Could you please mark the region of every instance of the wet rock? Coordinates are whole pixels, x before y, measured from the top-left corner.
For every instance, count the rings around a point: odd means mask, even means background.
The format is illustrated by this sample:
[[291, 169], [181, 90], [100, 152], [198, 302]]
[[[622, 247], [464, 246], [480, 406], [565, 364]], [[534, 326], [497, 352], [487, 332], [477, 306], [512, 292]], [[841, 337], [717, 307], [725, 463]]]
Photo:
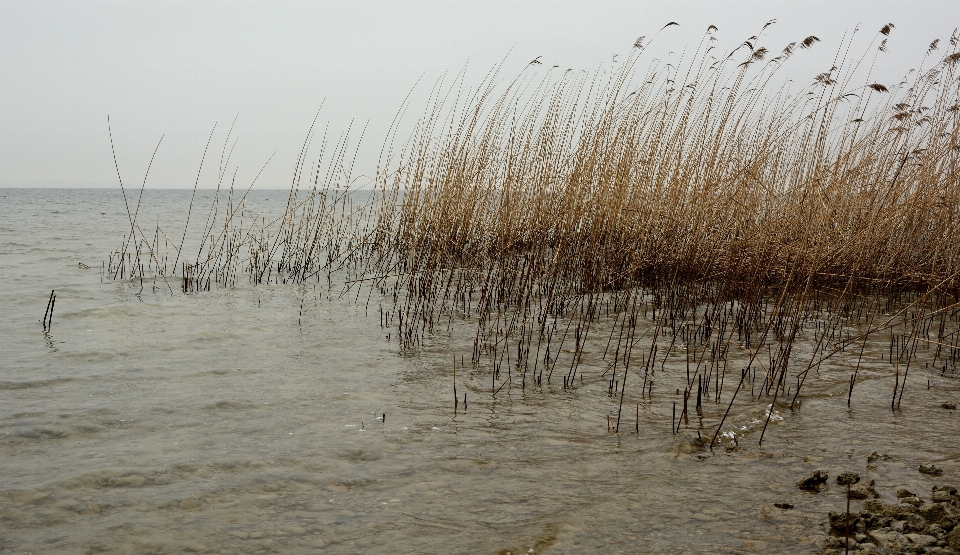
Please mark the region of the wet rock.
[[774, 506], [783, 510], [787, 510], [795, 508], [794, 507], [794, 505], [789, 503], [774, 503]]
[[850, 530], [854, 532], [862, 516], [858, 513], [849, 513], [849, 521], [847, 521], [847, 512], [836, 513], [831, 510], [828, 514], [829, 523], [831, 528], [838, 531], [843, 532], [846, 530], [847, 522], [849, 523]]
[[[849, 516], [849, 532], [857, 542], [857, 546], [851, 545], [850, 553], [883, 555], [921, 553], [934, 553], [960, 555], [960, 539], [960, 511], [955, 510], [953, 503], [934, 503], [919, 510], [915, 505], [922, 503], [921, 499], [909, 490], [902, 489], [897, 492], [901, 499], [901, 504], [888, 504], [873, 496], [861, 501], [862, 511]], [[846, 513], [835, 513], [831, 511], [828, 515], [828, 522], [835, 535], [843, 535], [846, 531], [847, 517]], [[942, 496], [949, 496], [955, 503], [958, 498], [954, 488], [947, 486], [939, 486], [932, 489]], [[859, 483], [856, 488], [876, 491], [872, 482], [868, 485]], [[839, 483], [849, 482], [852, 478], [841, 477]], [[833, 545], [826, 545], [825, 553], [832, 549]], [[939, 552], [932, 550], [942, 548]]]
[[904, 488], [897, 489], [896, 496], [899, 500], [906, 497], [919, 497], [919, 494], [913, 492], [909, 490]]
[[879, 516], [890, 517], [901, 520], [912, 514], [917, 514], [917, 509], [909, 504], [894, 505], [885, 503], [877, 499], [869, 499], [862, 502], [863, 508], [872, 513], [876, 513]]
[[901, 522], [903, 522], [903, 533], [922, 533], [926, 527], [927, 524], [924, 518], [917, 514], [906, 514]]
[[870, 455], [868, 456], [867, 461], [868, 463], [872, 463], [883, 460], [884, 461], [892, 459], [889, 455], [883, 454], [879, 454], [875, 451]]
[[952, 410], [956, 410], [956, 403], [949, 402], [941, 403], [941, 407], [945, 409]]
[[923, 474], [938, 476], [943, 475], [943, 470], [940, 468], [932, 464], [928, 466], [921, 464], [919, 467], [919, 472]]
[[[846, 543], [846, 539], [842, 537], [832, 536], [826, 536], [821, 544], [825, 553], [833, 549], [843, 549]], [[857, 548], [857, 540], [850, 538], [850, 549], [853, 550]]]
[[797, 486], [801, 489], [815, 491], [819, 491], [820, 487], [828, 481], [828, 476], [826, 472], [822, 470], [817, 470], [807, 477], [797, 482]]
[[860, 483], [852, 487], [850, 491], [850, 497], [853, 499], [861, 499], [879, 498], [880, 495], [875, 488], [875, 481], [871, 480], [870, 484]]
[[843, 548], [843, 539], [835, 536], [826, 536], [822, 541], [821, 546], [824, 550], [831, 549], [839, 549]]
[[947, 515], [947, 511], [945, 507], [937, 502], [920, 510], [919, 513], [927, 522], [936, 523], [944, 519]]
[[960, 550], [960, 527], [953, 530], [946, 538], [947, 545], [951, 548], [955, 550]]
[[945, 540], [946, 534], [942, 528], [937, 524], [931, 524], [926, 527], [923, 532], [926, 535], [932, 536], [940, 540]]
[[912, 544], [921, 546], [922, 547], [927, 547], [936, 544], [938, 538], [931, 536], [922, 534], [914, 533], [905, 534], [905, 536]]
[[862, 521], [864, 526], [864, 530], [878, 529], [891, 526], [894, 518], [877, 513], [863, 512]]
[[932, 499], [934, 503], [952, 502], [957, 494], [957, 490], [951, 486], [933, 486]]
[[860, 476], [855, 473], [843, 473], [837, 476], [837, 484], [843, 486], [851, 486], [858, 483], [860, 480]]
[[882, 529], [880, 530], [873, 530], [868, 533], [869, 538], [879, 547], [886, 550], [896, 552], [904, 551], [909, 546], [909, 540], [902, 534], [896, 531], [888, 529]]

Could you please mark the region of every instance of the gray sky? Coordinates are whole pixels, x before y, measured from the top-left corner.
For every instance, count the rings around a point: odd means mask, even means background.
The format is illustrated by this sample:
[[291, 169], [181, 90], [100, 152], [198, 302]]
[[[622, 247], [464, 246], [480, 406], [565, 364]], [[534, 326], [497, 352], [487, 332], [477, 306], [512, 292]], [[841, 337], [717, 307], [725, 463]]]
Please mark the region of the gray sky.
[[[591, 71], [612, 63], [612, 54], [627, 54], [637, 36], [653, 34], [669, 21], [680, 22], [657, 38], [661, 57], [698, 42], [709, 24], [718, 26], [721, 45], [731, 50], [771, 19], [778, 19], [761, 42], [775, 53], [788, 43], [815, 34], [823, 42], [791, 60], [790, 76], [805, 81], [828, 68], [843, 36], [859, 23], [864, 46], [886, 22], [897, 25], [876, 73], [879, 82], [894, 82], [918, 64], [932, 39], [946, 41], [960, 22], [960, 1], [643, 1], [330, 1], [308, 2], [256, 1], [0, 1], [0, 187], [116, 187], [106, 121], [109, 113], [124, 183], [139, 184], [157, 141], [164, 135], [147, 186], [155, 188], [192, 188], [206, 139], [216, 123], [213, 162], [218, 160], [228, 126], [239, 113], [233, 135], [239, 138], [232, 160], [245, 184], [273, 152], [277, 152], [256, 186], [267, 188], [288, 187], [297, 155], [313, 116], [323, 103], [319, 120], [339, 132], [354, 118], [360, 128], [370, 120], [358, 163], [358, 173], [372, 173], [383, 132], [412, 86], [423, 77], [416, 91], [425, 93], [444, 72], [456, 73], [469, 61], [467, 83], [476, 83], [490, 67], [509, 53], [504, 73], [513, 76], [539, 55], [545, 72], [552, 64]], [[200, 187], [215, 186], [216, 163], [208, 164]], [[410, 123], [423, 105], [414, 102]]]

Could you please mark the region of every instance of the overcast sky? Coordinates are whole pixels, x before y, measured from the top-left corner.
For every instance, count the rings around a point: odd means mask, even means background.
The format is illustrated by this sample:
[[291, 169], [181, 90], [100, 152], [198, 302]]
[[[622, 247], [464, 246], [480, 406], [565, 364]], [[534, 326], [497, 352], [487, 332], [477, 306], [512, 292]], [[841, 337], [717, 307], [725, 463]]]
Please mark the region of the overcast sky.
[[[669, 1], [349, 1], [290, 2], [274, 1], [75, 1], [59, 2], [0, 0], [0, 187], [116, 187], [107, 126], [109, 114], [124, 182], [139, 183], [158, 139], [164, 136], [146, 186], [156, 188], [192, 188], [208, 135], [216, 124], [216, 158], [231, 121], [237, 116], [234, 136], [239, 138], [232, 160], [247, 180], [276, 152], [256, 186], [267, 188], [288, 187], [294, 164], [313, 116], [322, 105], [319, 121], [337, 132], [354, 120], [360, 128], [370, 121], [357, 171], [370, 174], [383, 134], [407, 93], [423, 77], [416, 91], [423, 92], [442, 75], [468, 66], [468, 82], [477, 82], [491, 66], [508, 55], [504, 72], [513, 76], [539, 55], [547, 72], [552, 65], [592, 71], [612, 64], [614, 54], [626, 55], [637, 36], [653, 34], [669, 21], [679, 22], [657, 38], [663, 56], [698, 42], [709, 24], [718, 26], [721, 44], [731, 49], [775, 18], [761, 42], [775, 53], [792, 41], [816, 34], [823, 42], [791, 61], [790, 75], [803, 80], [827, 69], [844, 36], [859, 24], [865, 45], [886, 22], [896, 24], [876, 80], [893, 82], [918, 64], [932, 39], [946, 41], [960, 22], [960, 1]], [[216, 181], [205, 174], [200, 187], [212, 187]]]

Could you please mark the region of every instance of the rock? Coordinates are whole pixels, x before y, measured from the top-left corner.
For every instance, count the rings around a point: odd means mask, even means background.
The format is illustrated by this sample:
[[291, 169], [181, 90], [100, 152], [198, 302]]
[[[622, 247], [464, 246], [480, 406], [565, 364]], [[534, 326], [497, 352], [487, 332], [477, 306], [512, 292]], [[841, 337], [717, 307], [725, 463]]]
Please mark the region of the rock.
[[856, 473], [842, 473], [837, 476], [837, 484], [843, 486], [852, 486], [853, 484], [857, 484], [860, 480], [860, 476]]
[[[828, 550], [833, 549], [843, 549], [846, 542], [845, 538], [834, 536], [826, 536], [821, 543], [821, 547], [825, 550], [824, 553]], [[857, 540], [850, 538], [850, 549], [853, 550], [857, 548]]]
[[946, 538], [947, 545], [951, 548], [955, 550], [960, 550], [960, 527], [956, 527]]
[[797, 486], [801, 489], [819, 491], [819, 488], [827, 481], [828, 477], [827, 473], [821, 470], [817, 470], [807, 477], [802, 480], [797, 482]]
[[783, 510], [787, 510], [795, 508], [794, 507], [794, 505], [789, 503], [774, 503], [774, 506]]
[[903, 516], [903, 529], [904, 533], [922, 533], [926, 527], [927, 524], [924, 518], [917, 514], [907, 514]]
[[911, 505], [907, 504], [894, 505], [885, 503], [877, 499], [869, 499], [862, 502], [863, 508], [880, 516], [888, 517], [892, 517], [898, 520], [902, 520], [912, 514], [917, 514], [918, 510]]
[[870, 513], [866, 512], [862, 518], [865, 530], [882, 528], [887, 527], [892, 523], [892, 517], [886, 516], [880, 513]]
[[868, 532], [868, 536], [880, 547], [889, 551], [898, 552], [905, 550], [909, 544], [909, 542], [904, 535], [892, 530], [885, 529], [883, 530], [873, 530]]
[[910, 490], [903, 488], [899, 488], [896, 493], [896, 497], [901, 499], [907, 497], [919, 497], [919, 494], [910, 491]]
[[939, 468], [932, 464], [927, 466], [921, 464], [919, 467], [919, 472], [923, 474], [933, 475], [935, 476], [939, 476], [943, 474], [943, 469]]
[[914, 533], [906, 534], [905, 533], [905, 537], [913, 544], [925, 547], [934, 545], [938, 539], [932, 536]]
[[194, 499], [187, 498], [180, 501], [179, 504], [180, 507], [187, 510], [199, 509], [200, 505], [198, 501]]
[[[831, 511], [828, 514], [829, 525], [835, 530], [842, 532], [846, 530], [847, 523], [848, 521], [846, 512], [838, 513]], [[855, 530], [856, 526], [860, 519], [860, 515], [857, 513], [850, 513], [849, 518], [849, 526], [852, 533]]]
[[875, 452], [868, 456], [867, 461], [869, 463], [873, 463], [880, 460], [889, 460], [892, 458], [888, 455], [884, 454], [878, 454], [875, 450]]
[[933, 486], [932, 499], [934, 503], [948, 502], [952, 501], [957, 494], [957, 490], [951, 486]]
[[862, 543], [859, 545], [859, 549], [858, 553], [861, 555], [871, 555], [879, 553], [878, 548], [875, 544], [867, 542], [869, 543]]
[[904, 504], [908, 504], [913, 506], [918, 507], [923, 504], [922, 500], [916, 497], [906, 497], [899, 500]]
[[934, 547], [927, 550], [926, 555], [956, 555], [956, 551], [949, 549], [941, 547]]
[[838, 549], [843, 548], [843, 539], [835, 536], [826, 536], [822, 541], [821, 547], [824, 549]]
[[948, 402], [944, 402], [946, 403], [941, 404], [941, 407], [945, 409], [952, 410], [956, 410], [956, 403]]
[[928, 522], [935, 523], [941, 521], [947, 514], [946, 508], [942, 505], [938, 503], [931, 504], [932, 505], [925, 507], [918, 512]]
[[930, 524], [923, 530], [923, 534], [935, 537], [939, 540], [943, 540], [946, 536], [944, 530], [937, 524]]
[[860, 499], [879, 498], [880, 495], [875, 488], [875, 481], [871, 480], [869, 484], [860, 483], [854, 486], [850, 490], [850, 497], [854, 499]]

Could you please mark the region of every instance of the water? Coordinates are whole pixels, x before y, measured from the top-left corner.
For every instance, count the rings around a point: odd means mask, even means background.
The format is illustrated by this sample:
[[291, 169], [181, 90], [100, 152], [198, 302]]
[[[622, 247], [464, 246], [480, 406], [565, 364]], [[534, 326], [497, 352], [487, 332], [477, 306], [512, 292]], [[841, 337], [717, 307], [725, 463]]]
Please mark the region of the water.
[[[832, 478], [842, 471], [857, 471], [891, 501], [898, 487], [927, 493], [934, 484], [960, 485], [960, 417], [939, 404], [960, 399], [957, 374], [921, 367], [933, 355], [922, 349], [909, 376], [901, 411], [888, 408], [894, 375], [887, 364], [867, 367], [847, 410], [847, 363], [834, 359], [807, 383], [801, 409], [777, 408], [761, 448], [757, 438], [771, 399], [739, 397], [723, 429], [739, 431], [739, 450], [705, 450], [695, 441], [698, 429], [708, 442], [734, 391], [730, 373], [719, 403], [710, 402], [674, 436], [669, 423], [683, 357], [666, 365], [637, 423], [635, 397], [628, 394], [619, 435], [607, 431], [607, 416], [616, 417], [620, 396], [609, 397], [596, 342], [584, 348], [583, 385], [563, 391], [561, 384], [491, 391], [489, 369], [458, 370], [457, 389], [468, 401], [453, 409], [452, 358], [471, 353], [470, 326], [455, 325], [452, 334], [437, 334], [420, 353], [401, 355], [379, 322], [379, 301], [344, 299], [321, 284], [249, 286], [184, 296], [176, 283], [101, 281], [100, 267], [129, 224], [119, 190], [0, 190], [0, 549], [14, 553], [514, 553], [815, 553], [828, 510], [841, 511], [845, 497]], [[146, 191], [141, 216], [175, 229], [189, 202], [190, 191]], [[817, 468], [827, 470], [832, 482], [820, 495], [801, 492], [794, 483]], [[255, 191], [250, 201], [266, 213], [283, 207], [286, 193]], [[52, 288], [58, 293], [51, 331], [46, 335], [39, 324]], [[917, 472], [919, 463], [940, 465], [946, 473], [937, 479]], [[874, 451], [892, 456], [867, 468], [867, 456]], [[210, 193], [202, 194], [197, 206], [208, 206]], [[773, 507], [782, 502], [796, 505], [791, 511]]]

